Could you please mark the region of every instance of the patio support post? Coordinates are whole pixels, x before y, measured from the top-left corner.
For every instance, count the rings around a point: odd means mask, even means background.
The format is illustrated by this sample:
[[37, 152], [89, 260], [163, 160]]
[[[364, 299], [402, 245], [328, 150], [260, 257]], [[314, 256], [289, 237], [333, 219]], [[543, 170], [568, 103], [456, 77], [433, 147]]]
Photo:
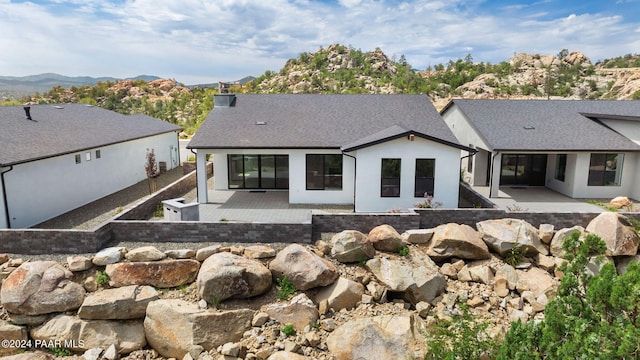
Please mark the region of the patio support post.
[[203, 204], [208, 203], [207, 175], [206, 160], [206, 155], [203, 150], [199, 150], [196, 155], [197, 185], [197, 191], [198, 203]]
[[491, 198], [495, 197], [499, 197], [499, 192], [501, 164], [501, 155], [499, 152], [495, 152], [492, 156], [490, 177], [489, 187], [490, 185], [489, 197]]

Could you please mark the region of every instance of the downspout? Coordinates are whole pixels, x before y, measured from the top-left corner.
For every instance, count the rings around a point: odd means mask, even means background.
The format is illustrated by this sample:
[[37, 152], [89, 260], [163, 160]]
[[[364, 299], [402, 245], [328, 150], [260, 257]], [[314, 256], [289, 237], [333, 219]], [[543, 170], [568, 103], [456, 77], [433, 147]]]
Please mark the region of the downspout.
[[[462, 163], [464, 159], [471, 157], [477, 154], [478, 151], [477, 150], [472, 152], [470, 150], [469, 154], [466, 156], [464, 156], [460, 158], [460, 168], [462, 171]], [[462, 178], [461, 180], [463, 180]]]
[[0, 177], [2, 185], [3, 201], [5, 212], [6, 218], [7, 228], [11, 229], [11, 223], [10, 219], [8, 201], [4, 175], [9, 172], [13, 170], [13, 165], [9, 165], [9, 170], [1, 172], [0, 173]]
[[357, 158], [342, 151], [342, 155], [345, 156], [349, 157], [354, 159], [354, 176], [353, 195], [353, 211], [355, 214], [356, 210], [356, 192], [357, 186], [356, 188], [356, 183], [357, 175], [356, 177], [357, 171]]
[[489, 189], [489, 198], [492, 198], [493, 187], [494, 169], [495, 161], [496, 157], [501, 153], [498, 151], [496, 151], [492, 156], [491, 166], [490, 170]]

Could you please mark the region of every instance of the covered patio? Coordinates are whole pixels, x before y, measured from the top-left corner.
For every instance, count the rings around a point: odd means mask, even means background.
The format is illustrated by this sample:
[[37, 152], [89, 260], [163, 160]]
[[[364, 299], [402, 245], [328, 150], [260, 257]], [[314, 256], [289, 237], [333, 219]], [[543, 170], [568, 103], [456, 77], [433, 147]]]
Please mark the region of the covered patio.
[[500, 186], [498, 196], [489, 198], [490, 187], [486, 186], [473, 186], [472, 188], [480, 194], [496, 204], [500, 209], [516, 211], [565, 212], [602, 212], [606, 210], [601, 207], [587, 202], [590, 199], [577, 199], [571, 198], [543, 186]]

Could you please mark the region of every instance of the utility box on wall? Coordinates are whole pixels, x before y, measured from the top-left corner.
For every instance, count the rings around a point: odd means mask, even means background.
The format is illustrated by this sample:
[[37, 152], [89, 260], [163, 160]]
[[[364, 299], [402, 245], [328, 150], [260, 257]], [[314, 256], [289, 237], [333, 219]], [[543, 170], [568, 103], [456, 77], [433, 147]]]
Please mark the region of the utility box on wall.
[[162, 201], [163, 206], [164, 220], [167, 221], [199, 221], [199, 205], [197, 202], [185, 204], [185, 198], [178, 198]]

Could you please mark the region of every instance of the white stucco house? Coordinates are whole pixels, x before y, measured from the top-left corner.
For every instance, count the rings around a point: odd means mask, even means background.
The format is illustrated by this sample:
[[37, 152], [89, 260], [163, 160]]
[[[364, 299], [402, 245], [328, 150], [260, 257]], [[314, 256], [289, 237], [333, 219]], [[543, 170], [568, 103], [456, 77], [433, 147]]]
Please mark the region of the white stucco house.
[[486, 100], [454, 99], [441, 111], [441, 115], [460, 143], [474, 148], [478, 151], [475, 156], [462, 161], [462, 167], [468, 174], [471, 184], [475, 186], [490, 186], [490, 197], [498, 197], [500, 186], [543, 186], [573, 198], [610, 198], [623, 195], [640, 200], [640, 101], [566, 100]]
[[351, 204], [357, 212], [378, 212], [411, 208], [428, 193], [445, 207], [454, 208], [458, 206], [460, 151], [475, 151], [459, 144], [426, 95], [353, 95], [281, 94], [258, 95], [238, 94], [222, 94], [214, 96], [216, 105], [187, 147], [197, 152], [198, 184], [198, 202], [208, 203], [208, 189], [204, 170], [206, 158], [212, 154], [214, 166], [214, 190], [257, 191], [287, 191], [290, 204]]
[[83, 104], [66, 104], [62, 105], [41, 105], [0, 107], [0, 141], [2, 148], [0, 155], [0, 228], [28, 228], [146, 179], [145, 165], [147, 149], [153, 149], [157, 162], [166, 162], [168, 170], [179, 166], [178, 133], [182, 128], [161, 120], [142, 115], [124, 115], [111, 111]]

